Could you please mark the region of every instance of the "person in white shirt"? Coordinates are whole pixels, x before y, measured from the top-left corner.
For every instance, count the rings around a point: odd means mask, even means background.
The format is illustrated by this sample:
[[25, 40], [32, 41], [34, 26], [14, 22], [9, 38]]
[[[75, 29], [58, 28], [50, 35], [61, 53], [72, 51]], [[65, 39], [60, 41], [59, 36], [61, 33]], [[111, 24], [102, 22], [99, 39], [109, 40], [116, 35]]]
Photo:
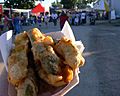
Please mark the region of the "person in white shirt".
[[79, 23], [79, 19], [76, 15], [75, 18], [74, 23], [77, 27]]
[[74, 23], [76, 26], [79, 25], [79, 14], [77, 12], [75, 15]]
[[45, 13], [44, 18], [44, 22], [46, 26], [48, 25], [49, 17], [48, 18], [48, 13]]
[[82, 24], [85, 24], [86, 22], [86, 13], [84, 12], [81, 13], [81, 18]]
[[48, 23], [48, 16], [46, 15], [45, 14], [44, 19], [45, 25], [49, 24]]
[[52, 21], [53, 21], [55, 27], [57, 24], [57, 20], [58, 16], [57, 13], [53, 12], [51, 16], [52, 17]]

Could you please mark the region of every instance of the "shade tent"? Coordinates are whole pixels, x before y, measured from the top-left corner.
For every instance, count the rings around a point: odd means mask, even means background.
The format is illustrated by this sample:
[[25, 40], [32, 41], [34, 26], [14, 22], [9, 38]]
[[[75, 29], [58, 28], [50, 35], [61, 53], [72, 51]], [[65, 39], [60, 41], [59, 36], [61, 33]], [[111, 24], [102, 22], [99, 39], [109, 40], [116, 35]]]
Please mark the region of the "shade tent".
[[95, 10], [101, 10], [105, 11], [104, 0], [99, 0], [98, 3], [97, 1], [93, 7]]
[[34, 14], [38, 14], [38, 13], [46, 11], [45, 10], [45, 8], [40, 4], [39, 4], [34, 8], [33, 8], [31, 12]]

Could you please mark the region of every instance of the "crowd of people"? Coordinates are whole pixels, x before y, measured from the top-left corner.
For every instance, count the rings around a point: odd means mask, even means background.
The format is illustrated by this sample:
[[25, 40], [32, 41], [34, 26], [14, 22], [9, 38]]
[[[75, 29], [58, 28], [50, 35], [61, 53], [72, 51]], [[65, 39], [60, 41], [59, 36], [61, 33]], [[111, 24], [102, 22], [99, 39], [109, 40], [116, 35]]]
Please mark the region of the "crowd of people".
[[20, 27], [22, 26], [26, 26], [31, 25], [38, 24], [40, 28], [42, 25], [43, 22], [45, 26], [49, 26], [48, 25], [49, 22], [53, 22], [54, 26], [56, 26], [59, 21], [60, 25], [60, 29], [62, 29], [66, 20], [68, 21], [70, 25], [74, 25], [76, 26], [84, 24], [87, 22], [87, 17], [94, 17], [94, 19], [96, 18], [96, 14], [93, 12], [89, 12], [89, 13], [85, 11], [79, 12], [74, 12], [76, 11], [72, 12], [68, 11], [63, 11], [58, 14], [58, 13], [54, 11], [53, 13], [52, 11], [52, 14], [47, 13], [49, 12], [39, 14], [38, 16], [32, 15], [31, 14], [29, 18], [28, 18], [24, 15], [21, 16], [19, 13], [16, 13], [12, 14], [11, 19], [9, 15], [4, 13], [0, 15], [0, 34], [4, 29], [7, 30], [14, 30], [14, 34], [18, 34], [20, 33], [22, 28]]
[[0, 14], [0, 35], [1, 33], [1, 32], [5, 30], [5, 31], [8, 30], [15, 30], [16, 33], [20, 33], [20, 25], [19, 20], [20, 22], [19, 15], [20, 14], [15, 13], [17, 14], [12, 14], [12, 15], [11, 19], [8, 15], [9, 14], [4, 13], [2, 14]]

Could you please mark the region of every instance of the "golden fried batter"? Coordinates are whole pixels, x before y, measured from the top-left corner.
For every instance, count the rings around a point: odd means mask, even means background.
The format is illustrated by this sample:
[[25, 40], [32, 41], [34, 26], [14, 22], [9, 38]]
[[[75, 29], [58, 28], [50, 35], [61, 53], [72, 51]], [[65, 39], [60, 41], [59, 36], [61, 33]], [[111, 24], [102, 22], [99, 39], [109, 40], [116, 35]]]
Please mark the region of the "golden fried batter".
[[64, 37], [62, 38], [61, 39], [54, 47], [54, 48], [59, 55], [63, 57], [65, 61], [63, 62], [68, 65], [73, 69], [75, 69], [79, 67], [79, 66], [83, 66], [84, 62], [84, 59], [81, 54], [79, 50], [72, 41]]
[[47, 36], [46, 36], [40, 32], [40, 30], [36, 28], [34, 28], [27, 33], [32, 44], [35, 40], [35, 42], [39, 41], [37, 42], [44, 42], [44, 44], [49, 45], [53, 45], [54, 43], [53, 39], [51, 38], [53, 37]]
[[64, 82], [63, 77], [62, 75], [57, 75], [49, 74], [44, 71], [45, 70], [41, 68], [38, 72], [40, 77], [40, 78], [44, 80], [49, 84], [56, 87], [62, 86], [66, 84], [68, 83]]
[[39, 42], [35, 43], [37, 42], [33, 43], [33, 47], [32, 48], [35, 60], [38, 61], [38, 59], [41, 63], [42, 68], [49, 74], [56, 74], [61, 72], [61, 69], [59, 65], [60, 63], [60, 59], [59, 58], [55, 53], [52, 47], [51, 46], [47, 46], [45, 45], [41, 42]]
[[46, 36], [43, 41], [45, 45], [53, 45], [54, 43], [53, 39], [51, 38], [53, 37], [47, 36]]
[[23, 45], [29, 42], [29, 38], [28, 37], [27, 32], [22, 32], [24, 33], [21, 33], [17, 35], [16, 35], [14, 43], [16, 45], [14, 46], [21, 45], [23, 44]]
[[46, 38], [45, 37], [40, 31], [38, 28], [34, 28], [28, 32], [27, 33], [32, 44], [34, 41], [42, 41]]
[[[35, 61], [38, 61], [38, 59], [41, 63], [42, 68], [48, 73], [51, 74], [56, 74], [60, 72], [61, 71], [60, 68], [59, 63], [60, 65], [60, 60], [58, 56], [56, 54], [53, 49], [49, 44], [52, 44], [53, 41], [52, 38], [51, 38], [48, 36], [43, 35], [37, 28], [35, 28], [29, 32], [28, 31], [28, 35], [31, 41], [32, 45], [32, 49]], [[45, 41], [49, 40], [48, 41], [48, 42]]]
[[73, 78], [73, 70], [67, 65], [66, 64], [65, 69], [64, 67], [62, 74], [63, 72], [62, 77], [63, 75], [63, 80], [67, 83], [69, 83]]
[[[55, 44], [52, 38], [52, 37], [42, 34], [39, 29], [35, 28], [34, 28], [28, 32], [25, 32], [20, 34], [16, 36], [14, 44], [15, 44], [15, 46], [12, 50], [10, 55], [8, 59], [8, 78], [9, 82], [10, 82], [17, 87], [17, 96], [37, 96], [38, 89], [37, 86], [35, 78], [35, 75], [32, 69], [30, 69], [34, 66], [36, 69], [37, 73], [41, 79], [42, 79], [52, 86], [56, 86], [57, 87], [62, 86], [69, 83], [73, 78], [73, 72], [74, 72], [76, 68], [83, 65], [85, 61], [76, 45], [70, 40], [64, 37]], [[28, 58], [31, 56], [32, 59]], [[34, 63], [35, 61], [35, 66], [33, 65]], [[31, 54], [31, 55], [29, 54], [30, 52]], [[33, 59], [34, 57], [34, 61]], [[29, 62], [29, 66], [28, 64]]]
[[[31, 41], [32, 46], [32, 50], [34, 57], [35, 62], [38, 63], [39, 60], [40, 64], [37, 65], [41, 66], [39, 70], [38, 69], [39, 76], [49, 84], [53, 85], [54, 86], [61, 86], [67, 84], [63, 81], [63, 77], [59, 75], [57, 75], [61, 73], [61, 69], [60, 65], [61, 61], [59, 57], [56, 54], [53, 49], [51, 45], [55, 44], [53, 43], [53, 39], [49, 36], [41, 35], [40, 31], [39, 31], [35, 33], [34, 31], [34, 35], [33, 33], [32, 35], [33, 31], [34, 30], [30, 31], [30, 33], [28, 32], [29, 37]], [[36, 33], [38, 37], [39, 36], [38, 33], [40, 33], [41, 37], [42, 38], [37, 37], [38, 39], [36, 40]]]
[[17, 91], [17, 96], [37, 96], [38, 93], [38, 89], [36, 79], [35, 74], [32, 69], [28, 69], [28, 74], [26, 79], [25, 77], [25, 80], [19, 84], [17, 88], [16, 87]]
[[27, 76], [27, 72], [28, 60], [27, 56], [28, 48], [28, 42], [29, 40], [26, 33], [22, 33], [18, 35], [17, 35], [15, 39], [15, 46], [12, 50], [10, 56], [8, 58], [8, 80], [14, 85], [18, 85], [19, 82]]

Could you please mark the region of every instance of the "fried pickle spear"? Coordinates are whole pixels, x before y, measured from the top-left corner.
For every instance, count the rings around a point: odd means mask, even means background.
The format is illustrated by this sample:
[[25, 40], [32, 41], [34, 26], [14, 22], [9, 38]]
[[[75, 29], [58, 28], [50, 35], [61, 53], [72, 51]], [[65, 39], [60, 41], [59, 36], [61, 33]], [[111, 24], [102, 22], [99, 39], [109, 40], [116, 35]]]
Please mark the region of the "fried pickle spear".
[[29, 68], [28, 70], [28, 74], [26, 78], [24, 79], [26, 80], [24, 80], [20, 83], [16, 89], [17, 89], [17, 96], [37, 96], [38, 94], [38, 88], [36, 80], [35, 73], [34, 74], [33, 69]]
[[38, 70], [39, 76], [49, 84], [53, 85], [54, 86], [61, 86], [67, 84], [63, 81], [63, 77], [59, 75], [57, 75], [61, 73], [61, 69], [60, 65], [61, 61], [59, 57], [56, 54], [53, 49], [51, 45], [54, 43], [51, 37], [50, 36], [46, 36], [41, 33], [40, 32], [39, 30], [35, 28], [36, 29], [34, 29], [29, 32], [28, 31], [28, 35], [30, 39], [32, 46], [32, 50], [34, 57], [34, 59], [38, 65], [42, 67]]
[[16, 36], [15, 41], [15, 46], [12, 50], [10, 56], [8, 58], [8, 78], [9, 82], [13, 83], [12, 84], [17, 86], [21, 80], [25, 78], [27, 75], [28, 69], [27, 71], [28, 61], [27, 57], [28, 47], [29, 39], [26, 33], [27, 32], [23, 33], [22, 33]]
[[42, 68], [49, 74], [57, 74], [61, 72], [61, 69], [59, 65], [60, 63], [60, 59], [59, 58], [55, 53], [52, 47], [51, 46], [47, 46], [40, 42], [34, 42], [33, 45], [32, 49], [34, 56], [34, 57], [36, 61], [40, 61], [41, 63]]
[[65, 37], [62, 37], [60, 41], [54, 46], [55, 51], [62, 57], [64, 58], [64, 63], [70, 66], [73, 70], [79, 67], [79, 66], [83, 66], [83, 65], [85, 61], [80, 52], [78, 48], [77, 49], [77, 45], [76, 47], [75, 44], [70, 40]]
[[[53, 42], [52, 38], [48, 37], [47, 37], [40, 32], [37, 28], [32, 29], [29, 33], [28, 31], [28, 35], [30, 39], [32, 45], [32, 49], [34, 57], [35, 62], [36, 61], [40, 61], [41, 63], [42, 68], [48, 73], [52, 74], [56, 74], [60, 72], [61, 71], [60, 68], [59, 63], [60, 65], [60, 60], [59, 58], [54, 51], [52, 47], [53, 46], [50, 46]], [[47, 40], [49, 43], [46, 43]]]

